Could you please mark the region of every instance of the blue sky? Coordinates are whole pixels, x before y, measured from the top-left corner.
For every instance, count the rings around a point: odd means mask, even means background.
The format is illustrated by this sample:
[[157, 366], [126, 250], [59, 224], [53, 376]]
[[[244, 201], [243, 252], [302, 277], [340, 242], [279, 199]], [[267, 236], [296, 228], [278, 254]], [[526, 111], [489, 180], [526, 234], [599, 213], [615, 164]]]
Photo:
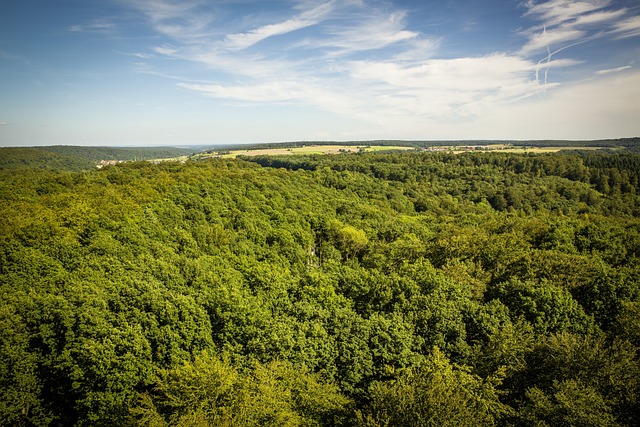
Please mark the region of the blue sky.
[[633, 1], [589, 0], [567, 1], [476, 0], [408, 1], [354, 0], [316, 1], [210, 0], [25, 0], [5, 2], [0, 13], [0, 146], [69, 144], [76, 145], [175, 145], [267, 142], [276, 141], [398, 139], [424, 140], [457, 139], [590, 139], [640, 136], [640, 3]]

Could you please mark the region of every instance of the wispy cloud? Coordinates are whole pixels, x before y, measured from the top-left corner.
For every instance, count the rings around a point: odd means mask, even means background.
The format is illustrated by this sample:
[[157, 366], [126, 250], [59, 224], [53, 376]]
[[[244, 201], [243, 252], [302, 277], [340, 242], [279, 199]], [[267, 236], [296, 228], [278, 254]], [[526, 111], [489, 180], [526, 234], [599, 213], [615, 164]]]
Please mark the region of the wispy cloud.
[[21, 55], [11, 52], [3, 50], [0, 50], [0, 59], [8, 60], [17, 61], [21, 62], [25, 64], [30, 64], [31, 62], [29, 59], [22, 55]]
[[[530, 27], [519, 32], [523, 43], [513, 51], [473, 57], [446, 57], [443, 52], [447, 40], [410, 28], [408, 11], [394, 7], [392, 3], [363, 0], [322, 1], [304, 0], [279, 4], [287, 9], [278, 14], [255, 14], [226, 23], [222, 4], [196, 0], [180, 2], [165, 0], [129, 0], [130, 4], [144, 15], [153, 29], [165, 37], [164, 42], [134, 56], [144, 59], [167, 58], [194, 63], [210, 71], [211, 78], [206, 82], [187, 76], [179, 76], [174, 72], [154, 71], [148, 63], [138, 71], [178, 80], [178, 87], [214, 98], [236, 103], [267, 103], [304, 105], [335, 112], [378, 124], [403, 122], [409, 127], [425, 119], [434, 120], [477, 115], [493, 106], [510, 104], [559, 86], [559, 82], [550, 81], [549, 70], [579, 66], [585, 62], [565, 55], [573, 46], [603, 37], [628, 37], [640, 35], [640, 18], [609, 0], [555, 0], [526, 2], [524, 16], [530, 23]], [[596, 73], [605, 74], [628, 69], [621, 67]], [[268, 43], [276, 36], [279, 43]]]
[[536, 3], [531, 1], [527, 2], [527, 11], [524, 15], [536, 20], [538, 24], [522, 33], [529, 39], [521, 49], [521, 54], [526, 55], [546, 50], [551, 52], [561, 49], [570, 44], [607, 36], [616, 28], [618, 20], [628, 13], [627, 9], [601, 10], [612, 2], [605, 0], [580, 1], [562, 0], [551, 0], [546, 2]]
[[181, 20], [185, 18], [185, 16], [191, 16], [190, 12], [196, 8], [203, 5], [204, 1], [197, 1], [189, 0], [183, 1], [159, 0], [123, 0], [123, 4], [127, 4], [143, 12], [152, 22], [160, 22], [168, 20], [177, 19]]
[[604, 75], [616, 73], [624, 71], [633, 68], [629, 65], [625, 66], [609, 69], [599, 70], [594, 74], [600, 75]]
[[236, 86], [227, 86], [208, 84], [197, 84], [181, 83], [177, 86], [187, 89], [200, 92], [209, 96], [226, 99], [242, 101], [265, 102], [277, 103], [279, 102], [299, 100], [304, 97], [303, 90], [303, 85], [297, 83], [282, 81], [274, 81], [263, 84], [259, 84]]
[[68, 28], [68, 31], [73, 32], [79, 33], [96, 32], [104, 33], [105, 32], [112, 32], [116, 27], [114, 23], [109, 21], [105, 19], [98, 19], [100, 20], [95, 20], [88, 23], [74, 25]]
[[633, 18], [619, 21], [629, 15], [629, 10], [622, 8], [607, 8], [614, 4], [609, 0], [584, 0], [580, 1], [564, 0], [551, 0], [543, 2], [536, 2], [531, 0], [526, 3], [527, 10], [524, 15], [538, 23], [527, 30], [522, 31], [526, 41], [519, 53], [527, 57], [547, 53], [538, 59], [535, 74], [536, 81], [541, 82], [540, 72], [543, 71], [544, 83], [547, 83], [550, 70], [557, 62], [551, 60], [557, 55], [572, 48], [601, 38], [612, 37], [622, 37], [633, 36], [636, 29], [640, 35], [640, 22]]
[[479, 91], [493, 89], [507, 86], [515, 80], [519, 82], [528, 75], [534, 66], [531, 62], [517, 56], [509, 56], [500, 54], [483, 57], [429, 60], [415, 66], [405, 66], [395, 63], [383, 63], [367, 61], [353, 63], [352, 75], [359, 79], [379, 80], [398, 87], [416, 87]]
[[156, 57], [156, 55], [150, 53], [142, 52], [130, 52], [116, 51], [116, 53], [126, 56], [132, 57], [144, 60], [151, 59]]
[[635, 17], [630, 17], [620, 22], [616, 23], [612, 32], [619, 38], [626, 38], [640, 36], [640, 16], [633, 16]]
[[629, 12], [625, 9], [618, 9], [620, 10], [605, 11], [590, 13], [581, 15], [576, 18], [574, 24], [576, 26], [584, 26], [596, 24], [600, 24], [613, 21], [619, 19]]
[[0, 58], [5, 59], [17, 59], [21, 58], [19, 56], [6, 51], [0, 50]]
[[418, 39], [420, 34], [406, 29], [406, 12], [398, 11], [391, 13], [374, 10], [346, 25], [336, 26], [330, 26], [327, 30], [330, 36], [311, 44], [312, 47], [330, 49], [341, 54], [379, 49], [402, 42], [412, 43]]
[[242, 33], [230, 34], [225, 37], [225, 47], [232, 49], [244, 49], [270, 37], [284, 34], [318, 24], [332, 12], [335, 8], [335, 0], [330, 2], [322, 3], [302, 12], [296, 16], [278, 23], [268, 24], [259, 27]]
[[587, 32], [571, 28], [562, 28], [550, 29], [544, 28], [541, 32], [531, 35], [529, 41], [524, 45], [520, 51], [521, 54], [525, 56], [534, 53], [546, 50], [552, 46], [556, 49], [560, 46], [578, 40], [587, 36]]
[[524, 16], [530, 16], [549, 25], [557, 25], [573, 21], [582, 16], [602, 9], [611, 3], [609, 0], [589, 0], [585, 1], [563, 0], [551, 0], [544, 2], [536, 2], [531, 0], [526, 2], [527, 11]]
[[209, 27], [215, 16], [214, 10], [210, 3], [204, 0], [186, 0], [182, 1], [162, 0], [120, 0], [123, 5], [136, 9], [144, 14], [155, 30], [164, 35], [184, 41], [190, 39], [201, 39], [207, 36], [211, 30]]

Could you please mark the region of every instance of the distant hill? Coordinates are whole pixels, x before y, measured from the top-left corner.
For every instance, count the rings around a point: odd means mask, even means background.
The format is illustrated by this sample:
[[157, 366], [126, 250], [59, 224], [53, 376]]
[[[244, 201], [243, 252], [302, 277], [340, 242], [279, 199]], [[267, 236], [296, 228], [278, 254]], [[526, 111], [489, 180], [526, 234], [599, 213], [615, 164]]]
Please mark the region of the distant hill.
[[370, 145], [375, 146], [402, 146], [422, 148], [437, 146], [454, 146], [467, 145], [482, 146], [496, 144], [510, 144], [514, 146], [527, 147], [591, 147], [624, 148], [636, 152], [640, 147], [640, 137], [630, 138], [576, 141], [570, 140], [371, 140], [349, 141], [299, 141], [246, 144], [237, 144], [223, 145], [215, 147], [210, 151], [229, 150], [255, 150], [285, 148], [296, 148], [308, 146], [325, 146], [329, 145], [356, 146]]
[[146, 160], [162, 158], [170, 158], [194, 154], [194, 149], [186, 148], [160, 147], [97, 147], [75, 146], [47, 146], [39, 148], [50, 152], [65, 155], [71, 155], [85, 159], [90, 160], [95, 163], [101, 160]]
[[194, 149], [163, 147], [96, 147], [74, 146], [45, 146], [43, 147], [22, 147], [0, 148], [0, 169], [9, 169], [25, 167], [34, 167], [42, 169], [56, 169], [77, 171], [82, 170], [93, 169], [100, 160], [115, 160], [122, 161], [170, 158], [194, 154]]
[[56, 169], [76, 171], [90, 169], [95, 167], [95, 162], [78, 156], [48, 151], [42, 148], [35, 148], [31, 147], [25, 148], [0, 148], [0, 170], [5, 169], [17, 169], [27, 167], [33, 167], [41, 169]]

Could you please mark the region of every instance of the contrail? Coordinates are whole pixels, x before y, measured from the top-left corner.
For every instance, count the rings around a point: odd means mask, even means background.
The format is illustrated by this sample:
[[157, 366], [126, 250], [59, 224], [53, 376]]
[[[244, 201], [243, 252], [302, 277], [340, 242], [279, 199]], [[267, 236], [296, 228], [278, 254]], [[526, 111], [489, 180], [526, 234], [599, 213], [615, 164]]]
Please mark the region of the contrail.
[[548, 76], [548, 72], [550, 68], [549, 64], [552, 56], [549, 45], [547, 45], [547, 54], [548, 52], [547, 60], [546, 62], [547, 66], [545, 70], [544, 77], [544, 84], [546, 87]]
[[[537, 64], [539, 66], [536, 66], [535, 75], [536, 84], [538, 87], [539, 83], [539, 73], [540, 65], [544, 60], [545, 59], [541, 59]], [[544, 36], [546, 33], [546, 25], [544, 25], [543, 28], [542, 36]], [[549, 52], [549, 47], [547, 44], [547, 49]], [[549, 53], [548, 58], [550, 55]]]
[[[601, 35], [597, 34], [590, 37], [585, 38], [576, 42], [569, 44], [553, 51], [551, 51], [550, 47], [551, 46], [547, 45], [547, 56], [538, 61], [536, 69], [536, 83], [539, 84], [539, 71], [541, 63], [546, 63], [547, 67], [545, 68], [544, 77], [544, 85], [546, 86], [548, 78], [548, 73], [550, 69], [550, 65], [548, 65], [554, 55], [572, 47], [591, 41], [599, 37]], [[543, 30], [543, 34], [547, 33], [546, 32], [546, 25]]]

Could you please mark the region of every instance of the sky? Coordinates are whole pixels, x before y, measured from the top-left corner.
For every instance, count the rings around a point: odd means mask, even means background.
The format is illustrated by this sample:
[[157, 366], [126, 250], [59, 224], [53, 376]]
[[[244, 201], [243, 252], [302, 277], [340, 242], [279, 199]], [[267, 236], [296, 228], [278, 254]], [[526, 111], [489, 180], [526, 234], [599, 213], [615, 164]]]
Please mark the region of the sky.
[[77, 145], [156, 146], [300, 141], [409, 140], [512, 140], [557, 139], [586, 140], [640, 136], [640, 2], [636, 0], [396, 0], [24, 0], [3, 2], [0, 14], [0, 146]]

